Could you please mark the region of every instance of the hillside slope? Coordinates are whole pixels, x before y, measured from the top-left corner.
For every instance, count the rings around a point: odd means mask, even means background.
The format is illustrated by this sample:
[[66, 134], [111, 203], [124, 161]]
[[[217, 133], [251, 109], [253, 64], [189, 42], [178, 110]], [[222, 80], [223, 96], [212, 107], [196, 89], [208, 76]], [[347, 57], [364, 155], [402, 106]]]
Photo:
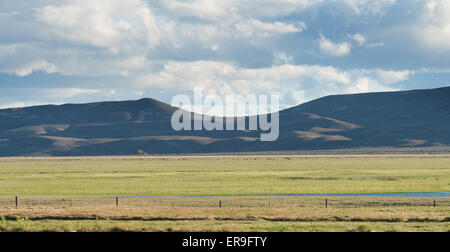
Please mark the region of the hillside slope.
[[373, 148], [398, 147], [406, 147], [417, 148], [439, 146], [450, 146], [450, 88], [398, 92], [329, 96], [280, 112], [280, 137], [278, 141], [265, 143], [259, 141], [260, 132], [228, 131], [207, 132], [203, 131], [187, 131], [177, 132], [172, 130], [170, 122], [171, 114], [178, 109], [149, 98], [135, 101], [92, 103], [88, 104], [70, 104], [58, 106], [41, 106], [0, 110], [0, 156], [46, 156], [133, 155], [139, 148], [150, 154], [228, 153], [237, 152], [254, 152], [320, 150], [369, 147]]

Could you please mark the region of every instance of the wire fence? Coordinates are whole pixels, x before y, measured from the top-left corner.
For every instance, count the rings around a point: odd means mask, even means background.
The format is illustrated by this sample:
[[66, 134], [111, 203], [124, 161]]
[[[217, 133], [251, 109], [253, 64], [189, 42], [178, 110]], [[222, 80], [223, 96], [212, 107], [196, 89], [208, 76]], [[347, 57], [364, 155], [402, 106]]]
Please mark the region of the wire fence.
[[179, 207], [186, 208], [190, 207], [209, 208], [262, 208], [266, 207], [273, 208], [370, 208], [415, 207], [450, 207], [450, 197], [434, 198], [369, 198], [347, 197], [334, 198], [316, 197], [244, 197], [222, 198], [179, 198], [137, 197], [133, 198], [127, 197], [18, 197], [6, 197], [0, 198], [0, 209], [27, 208], [52, 208], [56, 209], [77, 208], [125, 207]]

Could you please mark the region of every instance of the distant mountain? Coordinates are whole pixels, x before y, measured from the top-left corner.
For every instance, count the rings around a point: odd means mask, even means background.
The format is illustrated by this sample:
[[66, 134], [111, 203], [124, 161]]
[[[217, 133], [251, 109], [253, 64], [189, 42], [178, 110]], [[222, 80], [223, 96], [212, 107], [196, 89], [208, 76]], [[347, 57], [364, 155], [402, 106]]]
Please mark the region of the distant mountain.
[[260, 132], [236, 131], [185, 131], [177, 132], [171, 129], [171, 116], [178, 109], [150, 98], [136, 101], [108, 102], [85, 104], [69, 104], [58, 106], [41, 106], [0, 110], [0, 156], [81, 156], [104, 155], [134, 155], [138, 149], [150, 154], [234, 153], [253, 152], [279, 152], [313, 150], [332, 150], [358, 148], [417, 148], [450, 146], [450, 87], [432, 90], [329, 96], [295, 107], [280, 112], [280, 139], [274, 142], [259, 142]]
[[331, 96], [322, 98], [285, 111], [283, 113], [308, 113], [315, 114], [363, 126], [356, 130], [345, 132], [345, 136], [352, 139], [352, 146], [374, 146], [419, 147], [450, 145], [450, 88], [443, 88], [427, 90], [419, 90], [400, 92], [375, 93], [351, 95]]

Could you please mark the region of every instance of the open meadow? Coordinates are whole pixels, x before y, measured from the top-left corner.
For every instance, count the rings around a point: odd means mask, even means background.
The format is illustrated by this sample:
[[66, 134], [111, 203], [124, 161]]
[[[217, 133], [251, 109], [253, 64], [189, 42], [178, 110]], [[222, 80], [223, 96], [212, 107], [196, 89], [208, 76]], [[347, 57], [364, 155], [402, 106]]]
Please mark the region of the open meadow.
[[[391, 193], [428, 192], [450, 192], [450, 156], [442, 155], [372, 156], [255, 156], [127, 157], [57, 158], [1, 158], [0, 164], [0, 231], [450, 231], [450, 198], [364, 197], [265, 197], [261, 195]], [[219, 197], [227, 195], [259, 195], [252, 197]], [[216, 197], [173, 197], [182, 195], [197, 196], [220, 195]], [[165, 196], [128, 198], [130, 196]], [[16, 208], [15, 195], [18, 199]]]

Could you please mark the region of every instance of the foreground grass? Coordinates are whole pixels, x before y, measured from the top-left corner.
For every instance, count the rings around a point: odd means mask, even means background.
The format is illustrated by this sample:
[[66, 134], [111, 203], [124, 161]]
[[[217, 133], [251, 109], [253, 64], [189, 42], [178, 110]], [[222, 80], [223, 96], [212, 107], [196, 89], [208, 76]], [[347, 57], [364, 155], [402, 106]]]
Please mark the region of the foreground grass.
[[[144, 232], [173, 231], [291, 231], [295, 232], [342, 231], [357, 232], [372, 231], [376, 232], [401, 231], [450, 231], [450, 198], [329, 198], [329, 209], [324, 206], [325, 199], [320, 197], [289, 197], [187, 198], [158, 198], [120, 199], [120, 207], [115, 207], [115, 199], [99, 198], [95, 196], [202, 195], [258, 194], [314, 194], [420, 192], [450, 192], [450, 156], [251, 156], [245, 157], [167, 157], [153, 158], [107, 157], [91, 158], [12, 158], [0, 159], [0, 232], [36, 232], [41, 231], [74, 232], [133, 231]], [[19, 209], [15, 209], [14, 195], [19, 195]], [[438, 207], [432, 207], [436, 199]]]
[[437, 208], [426, 207], [383, 209], [378, 208], [356, 209], [326, 209], [318, 208], [308, 209], [286, 208], [269, 209], [255, 208], [248, 209], [240, 208], [215, 209], [211, 208], [162, 208], [109, 208], [87, 209], [35, 209], [5, 210], [1, 211], [0, 231], [13, 232], [40, 232], [44, 231], [57, 232], [172, 232], [184, 231], [191, 232], [205, 231], [222, 232], [248, 232], [252, 231], [269, 232], [446, 232], [450, 231], [450, 224], [449, 207]]
[[203, 195], [246, 194], [312, 194], [335, 193], [376, 193], [399, 192], [439, 192], [450, 191], [450, 156], [297, 156], [271, 157], [255, 156], [253, 157], [184, 157], [138, 158], [115, 157], [111, 158], [19, 159], [0, 159], [0, 196], [108, 196], [151, 195]]
[[375, 223], [357, 222], [285, 222], [281, 223], [264, 221], [254, 222], [256, 221], [228, 221], [224, 222], [202, 221], [167, 221], [143, 222], [131, 221], [127, 222], [115, 221], [40, 221], [36, 222], [16, 221], [6, 221], [6, 228], [0, 227], [0, 231], [9, 232], [450, 232], [450, 225], [447, 223], [438, 223], [432, 224], [420, 222], [396, 223], [383, 223], [379, 222]]

